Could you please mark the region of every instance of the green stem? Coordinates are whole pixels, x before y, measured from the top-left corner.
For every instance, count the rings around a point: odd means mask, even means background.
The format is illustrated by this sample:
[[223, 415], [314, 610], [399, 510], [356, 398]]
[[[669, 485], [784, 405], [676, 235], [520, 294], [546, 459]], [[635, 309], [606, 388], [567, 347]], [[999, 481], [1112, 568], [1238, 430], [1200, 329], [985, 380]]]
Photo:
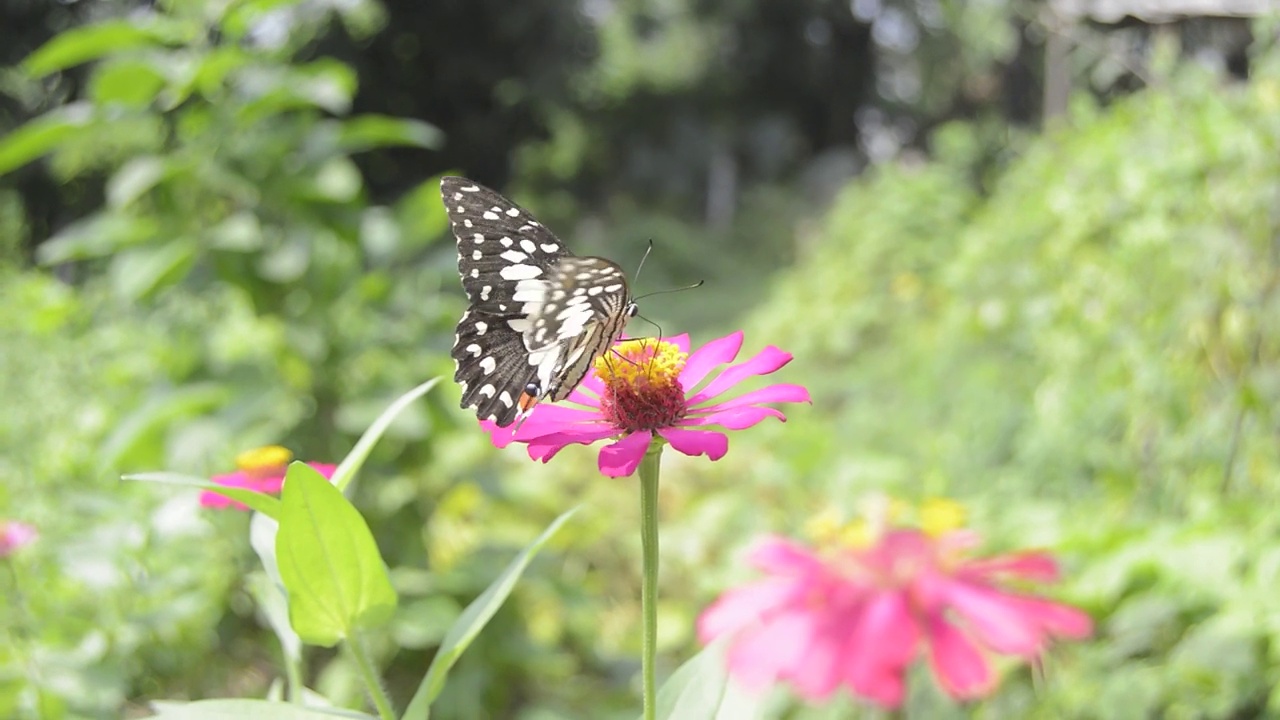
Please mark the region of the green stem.
[[354, 632], [347, 642], [347, 646], [351, 652], [360, 671], [361, 676], [376, 707], [381, 720], [395, 720], [395, 714], [390, 701], [363, 646], [362, 638]]
[[648, 448], [639, 468], [641, 487], [641, 536], [643, 557], [642, 604], [643, 641], [642, 662], [643, 690], [643, 720], [654, 720], [656, 711], [655, 661], [657, 626], [657, 591], [659, 544], [657, 514], [660, 458], [664, 442], [656, 438]]

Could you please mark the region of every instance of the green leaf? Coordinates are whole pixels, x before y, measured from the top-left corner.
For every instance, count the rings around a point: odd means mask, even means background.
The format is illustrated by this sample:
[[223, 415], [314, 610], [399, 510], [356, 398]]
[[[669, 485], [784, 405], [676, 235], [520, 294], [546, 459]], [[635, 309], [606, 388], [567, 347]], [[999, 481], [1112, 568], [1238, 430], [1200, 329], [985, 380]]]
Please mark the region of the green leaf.
[[146, 472], [121, 475], [122, 480], [148, 482], [196, 488], [203, 490], [212, 490], [244, 504], [251, 509], [271, 518], [278, 518], [281, 505], [279, 500], [271, 496], [244, 488], [230, 487], [214, 483], [210, 479], [169, 472]]
[[282, 504], [276, 541], [276, 555], [281, 576], [289, 595], [289, 616], [294, 629], [304, 642], [328, 647], [345, 638], [357, 627], [376, 624], [390, 618], [396, 603], [396, 596], [372, 535], [365, 521], [339, 490], [312, 468], [296, 460], [289, 466], [282, 492]]
[[70, 261], [96, 258], [110, 255], [124, 248], [140, 244], [157, 236], [159, 230], [155, 219], [148, 217], [136, 217], [114, 213], [100, 212], [68, 226], [37, 248], [37, 260], [43, 265], [52, 265]]
[[109, 205], [116, 208], [123, 208], [154, 187], [167, 173], [167, 164], [163, 158], [155, 156], [140, 156], [128, 160], [108, 181], [106, 187], [106, 198]]
[[196, 261], [197, 246], [188, 239], [176, 239], [156, 247], [135, 248], [117, 254], [112, 260], [110, 274], [113, 288], [119, 296], [132, 300], [146, 297], [182, 278]]
[[425, 148], [438, 148], [442, 142], [443, 135], [439, 129], [428, 123], [416, 120], [371, 114], [367, 114], [341, 121], [338, 138], [339, 148], [352, 153], [380, 147], [397, 146], [411, 146]]
[[114, 53], [132, 49], [182, 43], [195, 37], [198, 27], [170, 18], [156, 18], [145, 21], [112, 20], [62, 31], [27, 57], [22, 64], [27, 72], [38, 77]]
[[332, 720], [337, 717], [352, 720], [375, 720], [373, 716], [345, 709], [306, 707], [287, 703], [262, 700], [238, 699], [216, 699], [187, 702], [153, 701], [151, 705], [156, 714], [151, 717], [163, 720], [242, 720], [246, 718], [269, 720]]
[[728, 675], [725, 654], [731, 635], [726, 634], [709, 645], [675, 671], [659, 690], [655, 708], [657, 718], [668, 720], [746, 720], [759, 716], [760, 698], [747, 693]]
[[250, 577], [248, 587], [280, 642], [285, 662], [299, 668], [302, 655], [302, 642], [290, 624], [288, 614], [288, 597], [280, 574], [275, 552], [276, 539], [279, 525], [274, 518], [265, 513], [255, 513], [250, 522], [250, 544], [261, 561], [264, 571]]
[[545, 544], [579, 508], [575, 507], [559, 516], [529, 545], [513, 560], [490, 586], [466, 608], [446, 634], [428, 670], [408, 707], [401, 720], [425, 720], [429, 717], [430, 705], [442, 691], [448, 672], [505, 601], [532, 560]]
[[54, 150], [64, 141], [79, 132], [93, 121], [92, 107], [86, 103], [70, 103], [29, 121], [0, 139], [0, 175], [10, 172]]
[[419, 385], [395, 400], [368, 428], [353, 448], [335, 470], [331, 478], [333, 485], [339, 490], [345, 490], [382, 435], [401, 412], [410, 404], [427, 393], [439, 382], [441, 378], [435, 378]]
[[96, 68], [89, 82], [89, 96], [98, 104], [118, 104], [136, 108], [148, 106], [155, 99], [166, 84], [167, 79], [156, 67], [154, 63], [138, 59], [119, 59], [102, 64]]

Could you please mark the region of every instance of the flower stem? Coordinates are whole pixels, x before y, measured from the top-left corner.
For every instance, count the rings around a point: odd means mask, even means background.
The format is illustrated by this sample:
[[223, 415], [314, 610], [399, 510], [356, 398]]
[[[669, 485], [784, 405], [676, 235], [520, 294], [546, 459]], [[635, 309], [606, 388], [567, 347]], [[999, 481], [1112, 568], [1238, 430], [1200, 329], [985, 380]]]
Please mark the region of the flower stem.
[[642, 667], [643, 687], [643, 720], [654, 720], [656, 712], [655, 662], [657, 626], [657, 591], [659, 544], [657, 514], [660, 457], [664, 443], [656, 437], [649, 447], [639, 467], [641, 486], [641, 536], [643, 560], [642, 594], [641, 598], [643, 633]]
[[363, 639], [360, 635], [353, 633], [346, 644], [356, 662], [368, 692], [376, 707], [381, 720], [395, 720], [396, 716], [389, 699], [363, 645]]

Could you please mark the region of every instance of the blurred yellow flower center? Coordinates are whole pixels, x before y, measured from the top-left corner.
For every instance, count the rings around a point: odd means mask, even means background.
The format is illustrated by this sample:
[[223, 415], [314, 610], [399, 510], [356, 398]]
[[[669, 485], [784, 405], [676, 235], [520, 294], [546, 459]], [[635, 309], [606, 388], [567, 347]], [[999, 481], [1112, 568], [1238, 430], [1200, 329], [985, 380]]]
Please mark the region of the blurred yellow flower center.
[[928, 535], [935, 538], [965, 527], [966, 513], [961, 503], [945, 498], [927, 498], [917, 506], [888, 496], [876, 496], [863, 507], [859, 516], [847, 520], [838, 510], [828, 508], [810, 518], [805, 525], [805, 534], [818, 544], [843, 548], [861, 549], [873, 546], [888, 530], [915, 528]]
[[601, 401], [601, 412], [607, 420], [627, 432], [656, 429], [670, 426], [683, 417], [686, 411], [684, 389], [679, 380], [688, 358], [675, 343], [649, 338], [622, 341], [596, 360], [596, 370], [604, 385]]
[[235, 463], [238, 469], [252, 476], [269, 476], [281, 474], [287, 465], [293, 458], [292, 452], [281, 446], [272, 445], [253, 449], [238, 454], [235, 459]]

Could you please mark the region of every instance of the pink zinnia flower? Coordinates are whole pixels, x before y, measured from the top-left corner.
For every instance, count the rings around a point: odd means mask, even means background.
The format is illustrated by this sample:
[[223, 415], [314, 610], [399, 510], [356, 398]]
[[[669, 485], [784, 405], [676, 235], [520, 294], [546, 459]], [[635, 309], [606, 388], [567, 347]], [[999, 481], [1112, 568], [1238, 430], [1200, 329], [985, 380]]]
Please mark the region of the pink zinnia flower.
[[[289, 462], [293, 459], [292, 452], [280, 446], [267, 446], [242, 453], [236, 457], [237, 472], [211, 477], [213, 482], [230, 487], [244, 488], [263, 493], [276, 493], [281, 489]], [[202, 506], [220, 508], [232, 507], [242, 510], [248, 510], [245, 505], [215, 491], [206, 490], [201, 492], [199, 501]], [[337, 465], [309, 462], [310, 466], [327, 478], [331, 477]]]
[[0, 558], [7, 557], [17, 550], [35, 541], [38, 535], [36, 528], [26, 523], [14, 521], [0, 522]]
[[769, 538], [756, 548], [751, 560], [767, 577], [725, 593], [698, 618], [698, 635], [704, 643], [724, 633], [734, 633], [727, 660], [732, 673], [748, 685], [760, 686], [787, 680], [801, 697], [820, 701], [841, 686], [886, 708], [898, 708], [904, 699], [904, 673], [920, 654], [927, 654], [932, 671], [943, 689], [955, 699], [973, 699], [990, 693], [997, 683], [987, 656], [1002, 653], [1034, 662], [1046, 649], [1052, 636], [1082, 638], [1092, 634], [1092, 620], [1079, 609], [1005, 588], [1010, 580], [1053, 581], [1059, 576], [1055, 561], [1044, 553], [1030, 552], [979, 559], [967, 556], [977, 537], [970, 532], [952, 531], [935, 538], [918, 529], [886, 530], [873, 545], [861, 548], [840, 547], [830, 552], [819, 552], [783, 538]]
[[595, 363], [594, 370], [565, 401], [573, 405], [541, 405], [516, 428], [499, 428], [488, 422], [481, 423], [499, 448], [514, 442], [527, 443], [530, 457], [545, 462], [569, 444], [587, 444], [606, 439], [614, 439], [599, 452], [598, 467], [605, 476], [620, 477], [634, 473], [656, 433], [678, 451], [690, 456], [705, 455], [716, 461], [727, 452], [728, 438], [722, 433], [701, 428], [714, 425], [733, 430], [748, 428], [771, 416], [785, 421], [784, 413], [763, 403], [809, 402], [809, 392], [800, 385], [774, 384], [727, 400], [720, 397], [746, 378], [772, 373], [789, 363], [793, 356], [770, 345], [748, 360], [725, 368], [699, 388], [718, 366], [735, 361], [743, 341], [742, 331], [710, 342], [690, 354], [688, 334], [666, 339], [634, 339], [621, 341]]

